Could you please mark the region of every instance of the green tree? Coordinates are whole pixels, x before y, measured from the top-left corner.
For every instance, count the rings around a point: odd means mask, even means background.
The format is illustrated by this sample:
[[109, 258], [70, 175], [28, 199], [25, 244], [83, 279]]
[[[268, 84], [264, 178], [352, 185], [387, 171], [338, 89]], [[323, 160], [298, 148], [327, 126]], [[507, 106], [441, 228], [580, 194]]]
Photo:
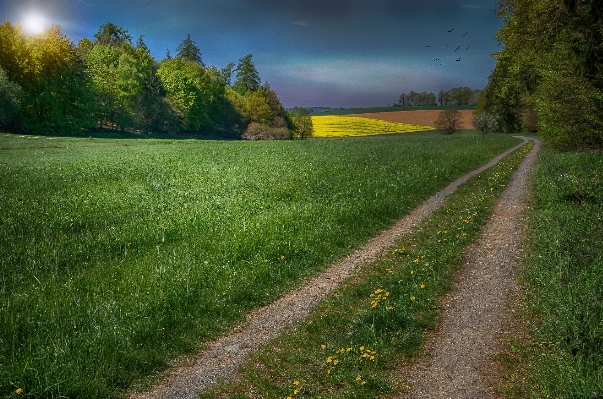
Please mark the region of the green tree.
[[435, 127], [441, 130], [446, 134], [453, 134], [461, 128], [462, 120], [462, 115], [459, 110], [453, 109], [447, 109], [440, 112], [435, 122]]
[[516, 130], [525, 125], [525, 115], [538, 122], [532, 122], [528, 125], [538, 126], [540, 134], [549, 142], [561, 148], [570, 149], [601, 148], [603, 144], [602, 126], [603, 122], [603, 82], [602, 69], [603, 51], [601, 44], [603, 37], [603, 12], [599, 1], [593, 0], [574, 1], [542, 0], [527, 1], [517, 0], [500, 0], [497, 12], [503, 23], [495, 38], [504, 45], [503, 50], [496, 54], [497, 65], [484, 94], [489, 98], [479, 103], [485, 110], [498, 113], [506, 130]]
[[240, 59], [238, 64], [235, 70], [236, 74], [236, 79], [233, 88], [242, 95], [250, 91], [255, 91], [259, 89], [261, 81], [259, 74], [252, 60], [252, 54], [249, 54]]
[[102, 25], [94, 36], [96, 44], [99, 44], [114, 47], [119, 47], [125, 44], [131, 44], [131, 36], [128, 31], [110, 22], [108, 22]]
[[37, 133], [58, 130], [77, 130], [85, 125], [90, 103], [87, 90], [89, 85], [81, 62], [74, 45], [61, 31], [60, 25], [53, 25], [38, 35], [25, 35], [19, 25], [14, 26], [5, 22], [0, 28], [0, 60], [9, 80], [20, 87], [22, 95], [19, 111], [14, 117], [19, 120], [19, 126], [14, 125], [15, 129]]
[[202, 58], [201, 53], [199, 48], [191, 38], [190, 34], [188, 34], [186, 39], [181, 42], [177, 49], [177, 53], [176, 58], [187, 61], [193, 62], [203, 66]]
[[270, 126], [283, 126], [283, 122], [287, 126], [288, 115], [282, 104], [278, 95], [271, 87], [269, 83], [265, 82], [258, 91], [263, 98], [270, 109]]
[[21, 92], [21, 88], [15, 83], [10, 81], [5, 71], [0, 66], [0, 127], [14, 128], [14, 118], [20, 106]]
[[143, 36], [145, 35], [140, 35], [136, 42], [136, 48], [137, 50], [140, 49], [150, 54], [150, 51], [148, 47], [144, 41]]
[[168, 100], [172, 105], [178, 116], [180, 129], [185, 131], [198, 132], [219, 130], [225, 128], [224, 116], [229, 107], [228, 103], [225, 97], [225, 86], [220, 82], [219, 72], [214, 69], [207, 69], [197, 63], [179, 59], [161, 60], [157, 73], [166, 92]]
[[231, 62], [231, 63], [227, 64], [225, 67], [220, 70], [220, 74], [223, 84], [227, 86], [231, 86], [232, 82], [232, 76], [235, 66], [235, 64]]
[[314, 130], [312, 120], [310, 113], [308, 109], [303, 107], [295, 107], [292, 111], [293, 131], [293, 137], [301, 139], [305, 139], [313, 136]]

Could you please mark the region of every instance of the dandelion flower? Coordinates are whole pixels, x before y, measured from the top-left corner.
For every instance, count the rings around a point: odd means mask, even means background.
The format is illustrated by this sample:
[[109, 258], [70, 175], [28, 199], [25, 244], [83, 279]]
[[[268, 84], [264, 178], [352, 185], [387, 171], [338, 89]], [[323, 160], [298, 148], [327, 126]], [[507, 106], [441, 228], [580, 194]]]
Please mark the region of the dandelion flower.
[[16, 394], [20, 394], [23, 393], [23, 389], [21, 388], [17, 388], [15, 391]]
[[357, 376], [355, 379], [356, 382], [359, 382], [361, 380], [361, 376]]
[[321, 347], [321, 349], [326, 349], [326, 345], [322, 344]]
[[422, 289], [426, 288], [425, 287], [425, 284], [421, 284], [420, 287]]
[[337, 365], [338, 364], [338, 360], [334, 360], [333, 363], [333, 365]]
[[362, 345], [359, 349], [360, 351], [364, 351], [365, 347], [363, 346]]
[[298, 386], [299, 385], [299, 381], [297, 380], [293, 382], [293, 385]]
[[411, 296], [410, 299], [414, 301], [416, 299], [415, 296]]

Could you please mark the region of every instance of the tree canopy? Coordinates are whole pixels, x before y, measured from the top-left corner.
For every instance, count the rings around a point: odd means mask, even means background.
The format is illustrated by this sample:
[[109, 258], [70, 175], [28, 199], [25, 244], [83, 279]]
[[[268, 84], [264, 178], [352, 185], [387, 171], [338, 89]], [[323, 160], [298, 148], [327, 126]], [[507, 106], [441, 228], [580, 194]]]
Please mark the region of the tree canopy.
[[96, 44], [108, 45], [109, 46], [118, 47], [124, 44], [131, 44], [131, 36], [128, 31], [110, 22], [105, 23], [107, 24], [102, 25], [94, 36]]
[[494, 55], [497, 62], [484, 93], [484, 99], [479, 103], [478, 111], [498, 114], [504, 130], [510, 132], [526, 128], [537, 128], [546, 141], [560, 148], [571, 150], [603, 148], [603, 9], [599, 0], [533, 0], [499, 0], [497, 13], [503, 24], [495, 38], [504, 45], [504, 49]]
[[[47, 133], [117, 130], [140, 133], [152, 132], [197, 134], [209, 134], [232, 138], [241, 136], [250, 124], [266, 138], [288, 138], [291, 124], [278, 96], [267, 83], [261, 87], [259, 75], [249, 54], [241, 59], [237, 68], [232, 62], [221, 69], [203, 64], [200, 50], [188, 35], [178, 48], [177, 56], [157, 61], [151, 55], [141, 35], [134, 46], [128, 31], [112, 23], [102, 25], [92, 40], [84, 38], [76, 45], [62, 33], [60, 26], [54, 25], [38, 35], [26, 35], [20, 26], [6, 22], [0, 26], [0, 127], [16, 132]], [[238, 76], [235, 85], [239, 91], [230, 86], [234, 71]]]

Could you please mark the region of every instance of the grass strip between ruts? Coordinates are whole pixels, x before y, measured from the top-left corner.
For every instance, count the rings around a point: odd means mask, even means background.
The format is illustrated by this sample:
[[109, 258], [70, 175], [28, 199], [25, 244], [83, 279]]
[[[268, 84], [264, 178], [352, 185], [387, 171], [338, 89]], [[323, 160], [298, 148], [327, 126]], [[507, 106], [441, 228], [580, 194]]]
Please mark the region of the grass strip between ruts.
[[426, 331], [435, 327], [439, 314], [439, 298], [451, 289], [451, 274], [462, 265], [465, 247], [475, 240], [488, 219], [496, 200], [510, 180], [518, 165], [533, 145], [526, 144], [496, 165], [470, 180], [447, 198], [445, 203], [413, 231], [403, 237], [379, 260], [369, 265], [339, 288], [334, 295], [317, 306], [309, 318], [297, 324], [280, 337], [265, 345], [237, 372], [238, 379], [220, 383], [216, 388], [201, 395], [203, 399], [214, 398], [371, 398], [385, 397], [408, 389], [399, 379], [400, 367], [412, 363], [412, 357], [421, 353]]

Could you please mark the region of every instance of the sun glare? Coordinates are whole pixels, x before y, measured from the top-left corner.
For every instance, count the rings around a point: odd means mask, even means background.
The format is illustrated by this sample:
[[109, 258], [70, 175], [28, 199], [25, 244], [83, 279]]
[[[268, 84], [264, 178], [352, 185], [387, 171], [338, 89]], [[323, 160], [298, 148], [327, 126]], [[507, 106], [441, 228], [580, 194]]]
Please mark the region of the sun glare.
[[38, 14], [34, 13], [30, 13], [25, 16], [23, 23], [23, 27], [26, 32], [32, 34], [36, 34], [40, 33], [45, 29], [46, 21], [44, 17]]

